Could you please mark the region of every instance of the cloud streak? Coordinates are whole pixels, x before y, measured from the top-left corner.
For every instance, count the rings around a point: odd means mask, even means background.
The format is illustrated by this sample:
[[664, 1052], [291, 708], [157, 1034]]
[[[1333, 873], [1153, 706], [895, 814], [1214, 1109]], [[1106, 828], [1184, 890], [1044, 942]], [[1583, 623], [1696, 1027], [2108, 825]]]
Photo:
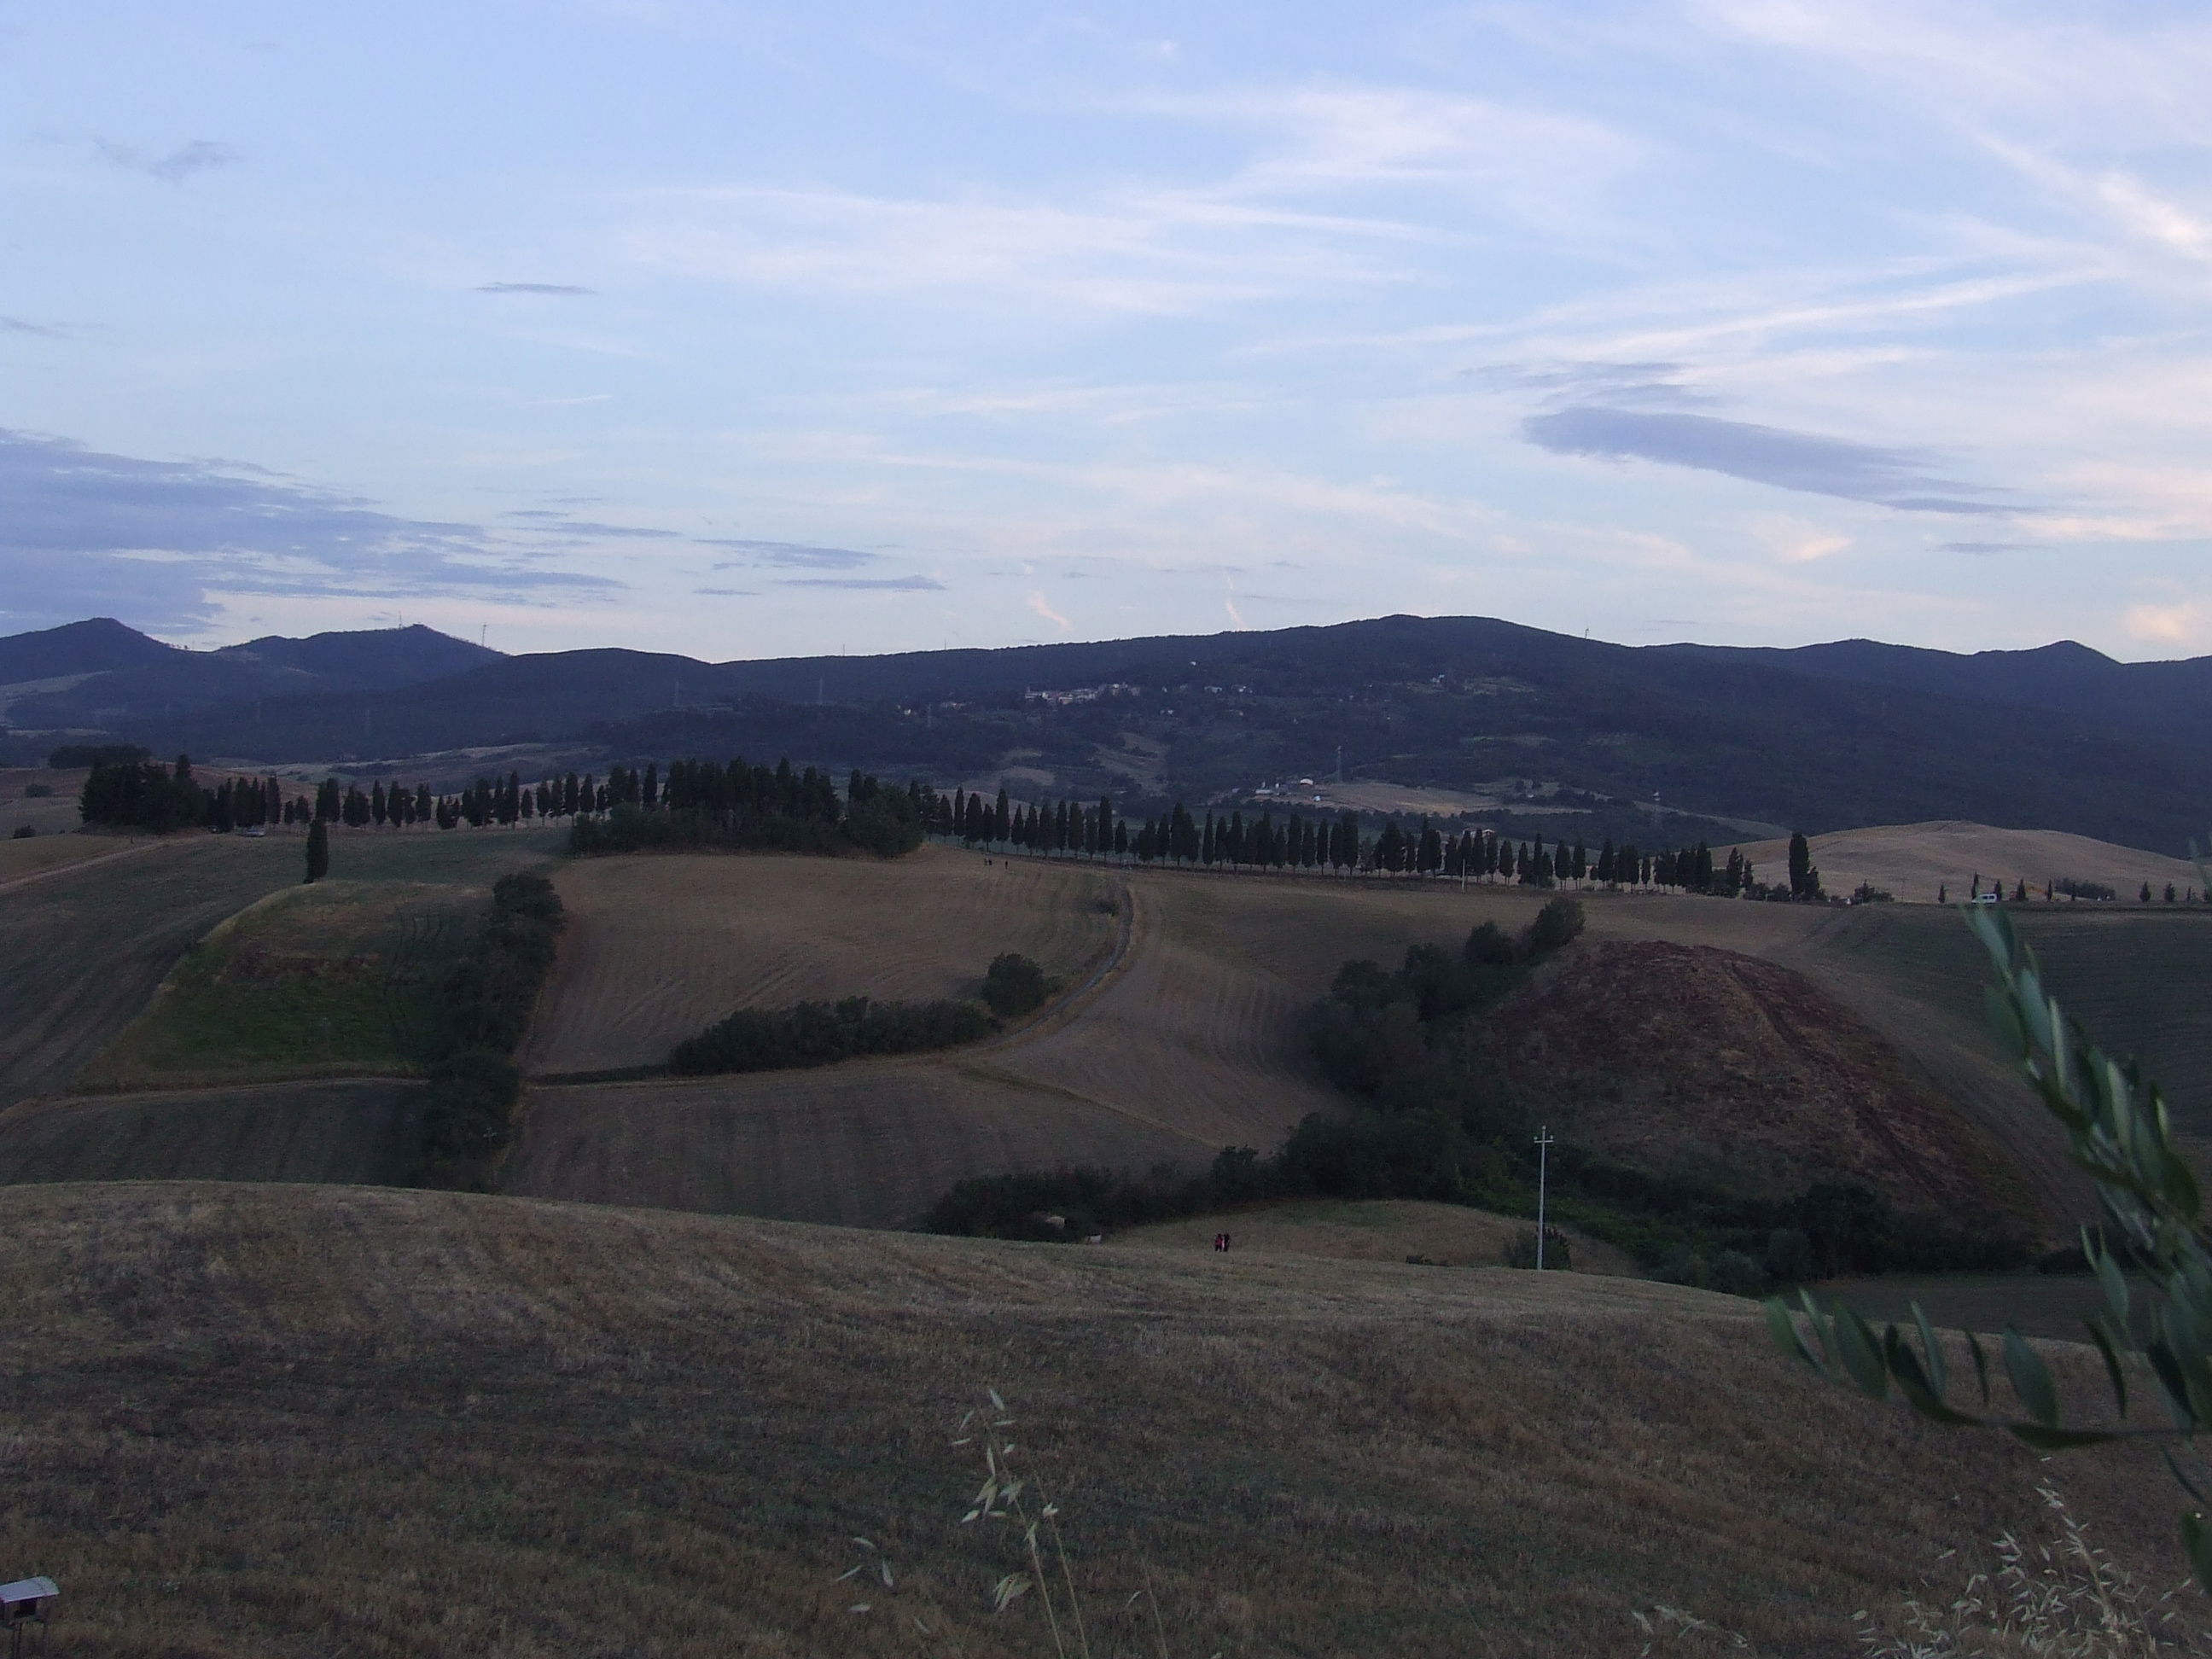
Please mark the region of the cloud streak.
[[1724, 475], [1780, 489], [1823, 495], [1910, 511], [1958, 514], [2005, 514], [2033, 510], [1986, 487], [1942, 477], [1932, 470], [1932, 458], [1914, 451], [1888, 448], [1703, 415], [1581, 404], [1527, 417], [1520, 428], [1525, 441], [1553, 453], [1616, 460], [1637, 459]]
[[926, 574], [890, 578], [830, 577], [776, 579], [775, 586], [785, 587], [822, 588], [860, 591], [945, 591], [945, 584]]
[[598, 290], [586, 286], [531, 282], [499, 281], [477, 285], [476, 292], [490, 295], [511, 295], [566, 297], [594, 295]]
[[93, 614], [125, 614], [145, 627], [196, 621], [214, 614], [216, 595], [390, 597], [494, 596], [526, 603], [620, 589], [612, 579], [549, 568], [527, 550], [480, 526], [410, 519], [379, 511], [365, 501], [233, 464], [158, 461], [98, 452], [62, 438], [0, 429], [0, 496], [9, 503], [0, 526], [0, 615], [28, 626]]
[[693, 538], [702, 544], [748, 552], [755, 556], [747, 560], [716, 564], [718, 569], [761, 566], [813, 569], [845, 570], [878, 562], [880, 556], [870, 552], [836, 547], [770, 541], [719, 538]]
[[199, 173], [234, 166], [240, 159], [236, 153], [223, 144], [204, 139], [184, 143], [165, 155], [155, 155], [105, 138], [94, 141], [100, 155], [113, 164], [175, 185]]

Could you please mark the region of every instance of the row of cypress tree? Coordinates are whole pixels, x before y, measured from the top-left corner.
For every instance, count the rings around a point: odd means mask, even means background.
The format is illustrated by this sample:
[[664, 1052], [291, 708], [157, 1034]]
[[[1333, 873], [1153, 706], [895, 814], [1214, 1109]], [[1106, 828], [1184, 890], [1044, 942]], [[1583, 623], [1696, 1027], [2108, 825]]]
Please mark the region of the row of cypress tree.
[[1356, 812], [1313, 819], [1294, 811], [1279, 823], [1268, 811], [1249, 821], [1240, 810], [1197, 819], [1182, 803], [1134, 827], [1115, 815], [1109, 796], [1091, 803], [1072, 799], [1033, 805], [1015, 802], [1003, 787], [994, 800], [961, 790], [933, 796], [928, 816], [932, 832], [972, 845], [990, 845], [1035, 854], [1122, 858], [1192, 865], [1334, 870], [1511, 883], [1545, 888], [1594, 881], [1609, 887], [1659, 887], [1729, 896], [1760, 892], [1751, 862], [1734, 849], [1722, 866], [1705, 843], [1654, 853], [1607, 839], [1594, 858], [1581, 840], [1547, 847], [1541, 835], [1523, 842], [1476, 828], [1449, 835], [1425, 817], [1413, 828], [1389, 818], [1370, 836]]

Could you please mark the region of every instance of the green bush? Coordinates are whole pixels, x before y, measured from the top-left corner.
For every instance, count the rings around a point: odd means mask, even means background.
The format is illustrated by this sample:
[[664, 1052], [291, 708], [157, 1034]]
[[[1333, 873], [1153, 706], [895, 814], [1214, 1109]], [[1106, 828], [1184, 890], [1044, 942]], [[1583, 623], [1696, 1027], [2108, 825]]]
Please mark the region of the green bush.
[[1042, 1006], [1054, 988], [1038, 963], [1028, 957], [1016, 953], [1006, 953], [995, 957], [988, 966], [981, 988], [982, 1000], [994, 1013], [1003, 1018], [1015, 1018]]
[[521, 1073], [506, 1055], [489, 1049], [468, 1049], [439, 1060], [430, 1069], [423, 1122], [422, 1149], [426, 1161], [436, 1169], [480, 1164], [498, 1153], [512, 1133], [514, 1109], [521, 1092]]
[[881, 1002], [858, 996], [831, 1003], [808, 1001], [781, 1010], [739, 1010], [700, 1035], [677, 1046], [668, 1061], [669, 1071], [687, 1076], [819, 1066], [868, 1055], [921, 1052], [953, 1047], [976, 1040], [994, 1029], [989, 1015], [972, 1003], [943, 1000], [924, 1003]]

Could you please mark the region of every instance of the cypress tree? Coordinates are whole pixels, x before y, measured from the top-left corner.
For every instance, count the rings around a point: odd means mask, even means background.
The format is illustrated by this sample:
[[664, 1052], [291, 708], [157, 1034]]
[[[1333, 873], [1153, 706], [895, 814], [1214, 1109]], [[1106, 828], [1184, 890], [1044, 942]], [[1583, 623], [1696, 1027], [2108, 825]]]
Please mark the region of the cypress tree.
[[1010, 842], [1012, 837], [1012, 819], [1010, 801], [1007, 791], [1002, 785], [997, 794], [991, 827], [993, 840], [1001, 843]]
[[1818, 872], [1811, 863], [1808, 842], [1801, 830], [1792, 834], [1788, 850], [1789, 877], [1793, 897], [1803, 900], [1819, 896]]
[[370, 803], [370, 817], [374, 824], [380, 828], [387, 823], [387, 805], [383, 786], [380, 781], [374, 781], [373, 784]]
[[306, 884], [312, 884], [326, 876], [329, 867], [328, 819], [319, 817], [311, 824], [306, 845]]

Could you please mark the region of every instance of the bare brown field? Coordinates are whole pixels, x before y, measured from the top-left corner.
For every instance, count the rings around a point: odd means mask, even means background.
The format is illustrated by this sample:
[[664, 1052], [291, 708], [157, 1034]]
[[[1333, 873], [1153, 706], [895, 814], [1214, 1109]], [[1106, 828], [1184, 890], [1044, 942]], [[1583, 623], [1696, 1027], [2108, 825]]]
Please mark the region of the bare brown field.
[[957, 1181], [969, 1176], [1085, 1166], [1143, 1170], [1164, 1160], [1187, 1165], [1210, 1160], [1218, 1146], [1102, 1109], [1095, 1101], [1035, 1088], [955, 1058], [857, 1062], [836, 1068], [671, 1082], [540, 1085], [530, 1092], [523, 1135], [502, 1171], [501, 1190], [518, 1194], [878, 1227], [909, 1226]]
[[[1022, 1565], [1009, 1527], [959, 1520], [981, 1476], [954, 1426], [989, 1385], [1006, 1397], [1022, 1462], [1057, 1501], [1098, 1653], [1152, 1652], [1144, 1586], [1155, 1591], [1171, 1655], [1570, 1656], [1638, 1652], [1632, 1609], [1663, 1601], [1737, 1632], [1760, 1655], [1855, 1652], [1853, 1613], [1892, 1609], [1943, 1552], [2041, 1524], [2034, 1487], [2057, 1475], [2100, 1544], [2161, 1585], [2180, 1578], [2172, 1489], [2150, 1455], [2041, 1459], [1998, 1439], [1948, 1435], [1816, 1382], [1771, 1353], [1747, 1304], [1624, 1279], [1260, 1255], [993, 1244], [422, 1193], [178, 1185], [0, 1190], [10, 1489], [0, 1554], [62, 1584], [56, 1651], [179, 1659], [269, 1656], [869, 1656], [955, 1650], [981, 1659], [1052, 1651], [1034, 1595], [994, 1615], [989, 1587]], [[837, 1578], [873, 1558], [861, 1537], [893, 1562], [895, 1584]], [[2058, 1362], [2086, 1382], [2085, 1352]]]
[[[1827, 892], [1845, 896], [1864, 883], [1891, 892], [1899, 902], [1933, 903], [1946, 887], [1950, 902], [1961, 902], [1978, 872], [1984, 891], [2001, 880], [2008, 896], [2023, 879], [2039, 899], [2046, 880], [2069, 878], [2101, 882], [2116, 889], [2124, 902], [2134, 902], [2142, 883], [2149, 882], [2157, 893], [2169, 882], [2181, 890], [2203, 888], [2203, 878], [2191, 862], [2058, 831], [2007, 830], [1963, 821], [1934, 821], [1835, 832], [1809, 838], [1813, 860]], [[1765, 881], [1780, 880], [1786, 872], [1788, 842], [1785, 837], [1741, 848]]]
[[[1121, 1248], [1212, 1252], [1214, 1234], [1226, 1230], [1232, 1237], [1231, 1254], [1308, 1256], [1329, 1260], [1400, 1263], [1419, 1255], [1426, 1264], [1462, 1268], [1500, 1267], [1506, 1246], [1532, 1222], [1459, 1206], [1414, 1200], [1305, 1200], [1146, 1225], [1115, 1232], [1110, 1242]], [[1589, 1274], [1640, 1276], [1633, 1262], [1620, 1251], [1571, 1229], [1560, 1229], [1569, 1238], [1572, 1270]]]
[[1093, 866], [979, 858], [932, 846], [898, 861], [774, 856], [664, 855], [574, 860], [560, 866], [556, 880], [570, 918], [556, 975], [522, 1057], [526, 1070], [542, 1076], [659, 1065], [675, 1045], [739, 1008], [861, 994], [917, 1001], [974, 995], [993, 957], [1018, 951], [1060, 976], [1075, 977], [1113, 937], [1114, 917], [1097, 907], [1110, 892], [1110, 878]]

